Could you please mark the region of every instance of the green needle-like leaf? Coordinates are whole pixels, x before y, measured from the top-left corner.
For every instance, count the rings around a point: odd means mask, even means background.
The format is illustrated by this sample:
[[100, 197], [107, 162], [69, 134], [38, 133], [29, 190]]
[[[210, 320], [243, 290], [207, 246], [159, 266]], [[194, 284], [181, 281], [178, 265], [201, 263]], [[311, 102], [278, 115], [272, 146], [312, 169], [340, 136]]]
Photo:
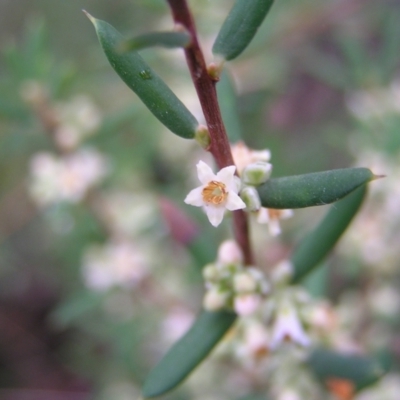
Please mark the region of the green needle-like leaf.
[[341, 379], [346, 380], [352, 383], [356, 391], [361, 389], [374, 383], [384, 374], [383, 368], [377, 361], [365, 356], [345, 354], [338, 353], [330, 350], [322, 349], [315, 349], [308, 359], [307, 363], [319, 380], [326, 384], [332, 379]]
[[293, 283], [297, 283], [315, 268], [326, 256], [333, 247], [344, 232], [351, 221], [359, 209], [366, 195], [368, 186], [364, 185], [333, 205], [321, 223], [307, 236], [303, 240], [293, 253], [291, 260], [294, 267]]
[[238, 111], [236, 94], [233, 81], [226, 70], [220, 75], [220, 80], [217, 85], [217, 93], [223, 119], [227, 132], [230, 143], [235, 143], [241, 140], [242, 136], [241, 134], [240, 121], [238, 117]]
[[96, 19], [87, 14], [94, 25], [100, 42], [105, 53], [111, 65], [125, 83], [134, 91], [153, 114], [168, 128], [174, 133], [181, 137], [189, 139], [194, 137], [198, 123], [195, 118], [164, 82], [148, 65], [137, 52], [123, 53], [118, 50], [118, 46], [124, 39], [119, 32], [106, 22]]
[[270, 179], [265, 183], [257, 188], [261, 201], [263, 207], [278, 209], [291, 209], [330, 204], [344, 197], [362, 185], [372, 180], [377, 178], [369, 169], [363, 168], [347, 168], [307, 174]]
[[158, 46], [168, 48], [183, 48], [189, 45], [191, 40], [189, 33], [185, 32], [155, 32], [141, 35], [134, 38], [128, 39], [121, 42], [118, 48], [121, 52], [137, 51], [141, 49]]
[[214, 54], [221, 56], [226, 60], [232, 60], [242, 53], [252, 40], [271, 7], [274, 0], [236, 0], [236, 1], [228, 16], [224, 22], [213, 46], [212, 50]]
[[203, 311], [190, 329], [168, 352], [156, 367], [151, 371], [144, 384], [143, 391], [143, 398], [149, 398], [159, 396], [172, 389], [182, 382], [205, 357], [209, 354], [212, 349], [224, 335], [232, 325], [236, 318], [234, 313], [224, 311], [216, 312], [211, 312]]

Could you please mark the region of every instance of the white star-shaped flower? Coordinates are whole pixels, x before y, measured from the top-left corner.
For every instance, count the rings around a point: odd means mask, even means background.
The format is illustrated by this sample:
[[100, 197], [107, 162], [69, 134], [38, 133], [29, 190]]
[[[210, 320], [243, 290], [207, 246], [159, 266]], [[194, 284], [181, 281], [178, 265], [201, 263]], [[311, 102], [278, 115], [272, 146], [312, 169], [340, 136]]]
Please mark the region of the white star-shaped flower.
[[270, 345], [272, 349], [277, 348], [280, 344], [286, 340], [296, 343], [304, 347], [311, 345], [311, 340], [305, 332], [301, 323], [299, 319], [296, 311], [293, 306], [288, 304], [283, 304], [278, 310], [278, 314], [275, 322], [273, 328], [272, 336]]
[[211, 169], [204, 161], [199, 161], [197, 165], [197, 171], [201, 186], [194, 189], [188, 194], [184, 201], [188, 204], [199, 207], [203, 207], [211, 224], [216, 227], [221, 223], [224, 215], [225, 209], [232, 211], [245, 208], [246, 206], [242, 199], [237, 195], [240, 188], [240, 183], [239, 178], [235, 177], [236, 167], [232, 165], [222, 169], [215, 175]]

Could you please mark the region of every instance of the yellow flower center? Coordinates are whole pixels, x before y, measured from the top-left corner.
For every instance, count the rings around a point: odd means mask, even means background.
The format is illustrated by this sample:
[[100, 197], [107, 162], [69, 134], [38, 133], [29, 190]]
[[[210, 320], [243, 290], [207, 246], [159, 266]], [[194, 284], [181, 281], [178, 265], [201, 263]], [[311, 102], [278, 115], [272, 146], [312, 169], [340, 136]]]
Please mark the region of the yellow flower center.
[[225, 201], [228, 195], [228, 192], [226, 187], [224, 183], [216, 181], [212, 181], [208, 183], [208, 184], [202, 191], [203, 201], [206, 203], [210, 203], [214, 205], [219, 205]]

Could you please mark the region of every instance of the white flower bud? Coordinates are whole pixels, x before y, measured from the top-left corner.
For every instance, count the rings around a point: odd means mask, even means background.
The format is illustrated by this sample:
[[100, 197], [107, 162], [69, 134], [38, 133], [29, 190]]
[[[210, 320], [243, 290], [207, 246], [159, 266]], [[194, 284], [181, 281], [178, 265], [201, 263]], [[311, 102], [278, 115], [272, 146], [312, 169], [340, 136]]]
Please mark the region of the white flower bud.
[[218, 280], [220, 277], [220, 272], [215, 264], [208, 264], [203, 268], [202, 273], [203, 277], [205, 281], [214, 282], [218, 281]]
[[257, 282], [255, 278], [249, 273], [245, 272], [242, 272], [235, 275], [233, 281], [233, 285], [235, 292], [240, 293], [244, 293], [255, 292], [257, 288]]
[[250, 186], [246, 186], [248, 187], [243, 188], [240, 193], [240, 196], [246, 205], [246, 210], [251, 211], [258, 211], [261, 207], [261, 202], [257, 191], [254, 187]]
[[253, 314], [259, 307], [261, 303], [261, 297], [257, 294], [243, 294], [235, 297], [234, 302], [234, 309], [237, 314], [241, 316], [247, 316]]
[[258, 162], [247, 165], [242, 172], [242, 178], [244, 183], [255, 186], [259, 185], [267, 181], [271, 174], [272, 168], [272, 164], [264, 162]]
[[223, 241], [218, 250], [218, 262], [222, 264], [235, 264], [243, 262], [243, 257], [242, 252], [237, 243], [233, 240]]
[[211, 311], [216, 311], [221, 309], [225, 307], [230, 293], [221, 291], [217, 288], [211, 288], [210, 290], [206, 292], [203, 301], [203, 306], [206, 310]]

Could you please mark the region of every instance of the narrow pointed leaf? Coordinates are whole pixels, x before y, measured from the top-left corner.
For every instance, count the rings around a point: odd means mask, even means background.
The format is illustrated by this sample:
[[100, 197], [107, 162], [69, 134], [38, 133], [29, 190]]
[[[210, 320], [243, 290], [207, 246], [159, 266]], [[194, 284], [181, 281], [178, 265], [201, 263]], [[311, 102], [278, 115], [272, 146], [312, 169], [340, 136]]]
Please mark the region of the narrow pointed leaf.
[[225, 69], [220, 76], [220, 80], [217, 85], [217, 93], [220, 106], [221, 110], [222, 117], [225, 125], [230, 143], [236, 143], [242, 139], [240, 124], [238, 116], [237, 98], [233, 82], [228, 72]]
[[344, 354], [324, 349], [316, 349], [311, 354], [307, 363], [319, 380], [325, 384], [329, 384], [330, 380], [336, 379], [348, 381], [354, 385], [355, 392], [374, 383], [381, 378], [385, 371], [382, 367], [379, 362], [371, 358], [365, 356], [348, 354]]
[[367, 186], [364, 185], [333, 205], [325, 217], [315, 230], [306, 236], [300, 244], [295, 250], [291, 258], [292, 263], [294, 268], [293, 283], [297, 283], [308, 274], [315, 269], [331, 250], [344, 232], [359, 209], [367, 193]]
[[233, 324], [236, 318], [234, 313], [224, 311], [218, 312], [211, 312], [203, 311], [190, 329], [168, 352], [156, 367], [151, 371], [144, 384], [142, 393], [144, 398], [149, 398], [159, 396], [172, 389], [182, 382], [194, 369], [205, 358]]
[[125, 83], [134, 91], [153, 114], [168, 128], [174, 133], [181, 137], [190, 139], [194, 137], [198, 123], [195, 118], [164, 82], [148, 65], [137, 52], [125, 53], [118, 52], [118, 46], [124, 39], [118, 31], [107, 23], [89, 16], [90, 19], [94, 25], [100, 42], [105, 53], [111, 65]]
[[242, 53], [254, 37], [259, 27], [268, 13], [274, 1], [275, 0], [236, 0], [235, 4], [224, 22], [213, 46], [213, 53], [222, 57], [226, 60], [232, 60]]
[[191, 38], [188, 32], [155, 32], [141, 35], [130, 39], [124, 40], [119, 44], [118, 49], [122, 52], [137, 51], [141, 49], [152, 47], [179, 48], [183, 48], [189, 45]]
[[344, 197], [362, 185], [376, 178], [370, 170], [366, 168], [347, 168], [307, 174], [270, 179], [264, 184], [257, 188], [261, 201], [263, 207], [279, 209], [291, 209], [330, 204]]

